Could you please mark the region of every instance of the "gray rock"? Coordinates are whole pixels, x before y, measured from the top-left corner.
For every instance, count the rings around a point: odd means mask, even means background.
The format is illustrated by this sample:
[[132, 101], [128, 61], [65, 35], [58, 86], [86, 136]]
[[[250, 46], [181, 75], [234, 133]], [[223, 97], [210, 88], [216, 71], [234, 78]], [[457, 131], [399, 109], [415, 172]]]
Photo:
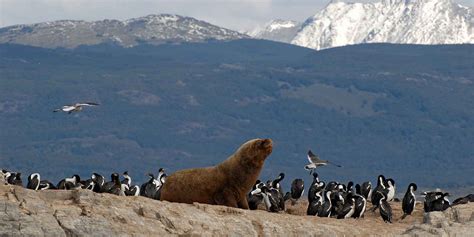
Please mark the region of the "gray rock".
[[445, 216], [443, 212], [432, 212], [428, 213], [425, 213], [423, 222], [426, 224], [427, 224], [435, 226], [440, 226], [443, 222], [447, 222], [448, 221]]
[[459, 205], [452, 207], [448, 209], [443, 212], [430, 212], [424, 214], [423, 224], [415, 225], [408, 229], [404, 234], [410, 236], [473, 236], [474, 230], [474, 204], [466, 204], [464, 205]]

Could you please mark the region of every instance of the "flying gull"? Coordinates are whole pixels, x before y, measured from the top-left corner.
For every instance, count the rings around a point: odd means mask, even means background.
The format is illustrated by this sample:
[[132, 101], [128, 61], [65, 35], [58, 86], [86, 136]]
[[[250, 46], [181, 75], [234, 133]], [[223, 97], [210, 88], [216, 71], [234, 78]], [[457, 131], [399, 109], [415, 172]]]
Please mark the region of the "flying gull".
[[309, 149], [307, 157], [310, 163], [311, 164], [306, 165], [305, 168], [306, 170], [310, 170], [310, 175], [313, 171], [313, 170], [320, 166], [324, 166], [328, 164], [330, 164], [334, 165], [338, 167], [342, 167], [342, 166], [335, 164], [327, 160], [323, 160], [319, 158], [319, 156], [315, 154], [310, 150]]
[[73, 112], [77, 112], [81, 111], [83, 106], [97, 106], [100, 104], [91, 102], [87, 102], [85, 103], [77, 103], [73, 105], [66, 105], [62, 106], [62, 108], [55, 109], [53, 112], [59, 112], [61, 111], [66, 112], [69, 114], [71, 114]]

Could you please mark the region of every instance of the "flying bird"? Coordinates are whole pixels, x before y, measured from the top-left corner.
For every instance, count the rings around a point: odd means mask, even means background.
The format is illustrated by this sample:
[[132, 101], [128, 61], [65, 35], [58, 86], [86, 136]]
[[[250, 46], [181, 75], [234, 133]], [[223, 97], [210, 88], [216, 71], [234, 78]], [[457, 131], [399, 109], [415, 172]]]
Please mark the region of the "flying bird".
[[335, 164], [327, 160], [323, 160], [319, 158], [319, 156], [315, 154], [310, 150], [309, 150], [307, 155], [308, 161], [309, 159], [310, 164], [306, 165], [305, 168], [306, 170], [310, 170], [310, 175], [313, 171], [313, 170], [320, 166], [324, 166], [328, 164], [330, 164], [334, 165], [338, 167], [342, 167], [342, 166]]
[[73, 112], [78, 112], [82, 110], [83, 106], [96, 106], [100, 105], [97, 103], [91, 102], [88, 102], [84, 103], [77, 103], [73, 105], [65, 105], [60, 108], [53, 110], [53, 112], [59, 112], [61, 111], [66, 112], [69, 114], [71, 114]]

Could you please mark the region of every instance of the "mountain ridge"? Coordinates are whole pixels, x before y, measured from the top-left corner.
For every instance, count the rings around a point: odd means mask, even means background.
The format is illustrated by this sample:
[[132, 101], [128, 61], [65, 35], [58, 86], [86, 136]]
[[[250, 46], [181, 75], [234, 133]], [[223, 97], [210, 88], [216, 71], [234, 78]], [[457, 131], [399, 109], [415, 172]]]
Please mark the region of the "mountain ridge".
[[279, 34], [268, 29], [271, 24], [271, 20], [265, 27], [255, 29], [250, 35], [254, 37], [289, 43], [318, 50], [323, 49], [348, 45], [370, 43], [421, 44], [455, 44], [474, 43], [474, 12], [472, 7], [466, 7], [448, 0], [381, 0], [377, 2], [364, 3], [358, 2], [349, 2], [341, 0], [332, 0], [323, 9], [299, 25], [291, 31]]
[[348, 45], [370, 43], [435, 44], [455, 44], [474, 43], [474, 12], [471, 7], [467, 7], [454, 3], [450, 0], [381, 0], [377, 2], [364, 3], [335, 0], [328, 3], [326, 7], [302, 23], [290, 20], [273, 20], [249, 32], [241, 33], [217, 26], [191, 17], [169, 14], [157, 14], [120, 21], [107, 19], [99, 21], [63, 20], [31, 24], [17, 25], [0, 28], [0, 43], [13, 43], [43, 47], [54, 48], [58, 47], [73, 48], [82, 45], [95, 45], [104, 43], [115, 44], [127, 47], [132, 47], [143, 43], [152, 44], [192, 42], [205, 42], [211, 40], [233, 40], [251, 37], [288, 43], [317, 50]]
[[248, 36], [231, 30], [216, 26], [206, 22], [191, 17], [187, 17], [173, 14], [153, 14], [142, 17], [132, 18], [124, 21], [107, 19], [98, 21], [68, 20], [62, 20], [32, 24], [27, 24], [17, 25], [0, 28], [0, 43], [12, 43], [51, 48], [61, 47], [68, 48], [74, 48], [80, 45], [95, 45], [103, 43], [110, 43], [120, 45], [126, 47], [131, 47], [143, 43], [154, 44], [158, 44], [170, 42], [174, 43], [187, 42], [203, 42], [211, 40], [232, 40], [236, 39], [247, 38]]
[[327, 48], [362, 43], [381, 43], [434, 44], [474, 43], [474, 25], [472, 9], [453, 3], [449, 0], [424, 0], [420, 1], [390, 0], [384, 0], [379, 2], [369, 3], [349, 3], [338, 1], [329, 3], [326, 8], [312, 17], [307, 19], [291, 43], [301, 46], [312, 48], [317, 50]]

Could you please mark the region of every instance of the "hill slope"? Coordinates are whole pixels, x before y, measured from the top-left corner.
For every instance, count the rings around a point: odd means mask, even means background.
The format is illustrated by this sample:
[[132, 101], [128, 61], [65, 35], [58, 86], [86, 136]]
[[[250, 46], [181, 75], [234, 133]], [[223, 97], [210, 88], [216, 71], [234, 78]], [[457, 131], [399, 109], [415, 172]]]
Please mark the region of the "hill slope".
[[[286, 184], [296, 177], [303, 177], [308, 185], [311, 177], [304, 172], [307, 150], [312, 149], [323, 158], [342, 164], [344, 168], [324, 167], [318, 171], [324, 180], [355, 181], [373, 180], [381, 173], [394, 178], [402, 191], [412, 181], [420, 187], [439, 187], [445, 189], [472, 186], [474, 181], [464, 177], [474, 171], [474, 152], [472, 145], [474, 134], [473, 76], [474, 46], [363, 45], [315, 51], [286, 44], [257, 40], [240, 40], [229, 42], [153, 46], [145, 45], [129, 48], [106, 45], [82, 47], [73, 50], [45, 49], [15, 45], [0, 45], [0, 166], [25, 173], [40, 172], [42, 177], [56, 181], [75, 173], [88, 177], [94, 170], [105, 175], [126, 170], [138, 181], [146, 179], [144, 173], [157, 171], [159, 167], [166, 167], [169, 173], [182, 168], [213, 165], [223, 160], [245, 141], [257, 137], [271, 137], [275, 143], [275, 148], [262, 173], [262, 179], [275, 178], [281, 171], [287, 174]], [[54, 108], [77, 101], [96, 101], [102, 105], [73, 115], [51, 113]]]
[[61, 47], [68, 48], [72, 48], [82, 45], [95, 45], [103, 43], [110, 43], [128, 47], [135, 46], [142, 43], [153, 44], [159, 44], [169, 42], [179, 43], [180, 42], [200, 42], [212, 40], [232, 40], [248, 37], [237, 32], [216, 26], [193, 18], [176, 15], [164, 14], [160, 14], [130, 19], [125, 21], [113, 20], [106, 20], [90, 22], [84, 21], [65, 20], [40, 23], [28, 25], [17, 25], [8, 27], [0, 28], [0, 43], [12, 43], [51, 48]]

